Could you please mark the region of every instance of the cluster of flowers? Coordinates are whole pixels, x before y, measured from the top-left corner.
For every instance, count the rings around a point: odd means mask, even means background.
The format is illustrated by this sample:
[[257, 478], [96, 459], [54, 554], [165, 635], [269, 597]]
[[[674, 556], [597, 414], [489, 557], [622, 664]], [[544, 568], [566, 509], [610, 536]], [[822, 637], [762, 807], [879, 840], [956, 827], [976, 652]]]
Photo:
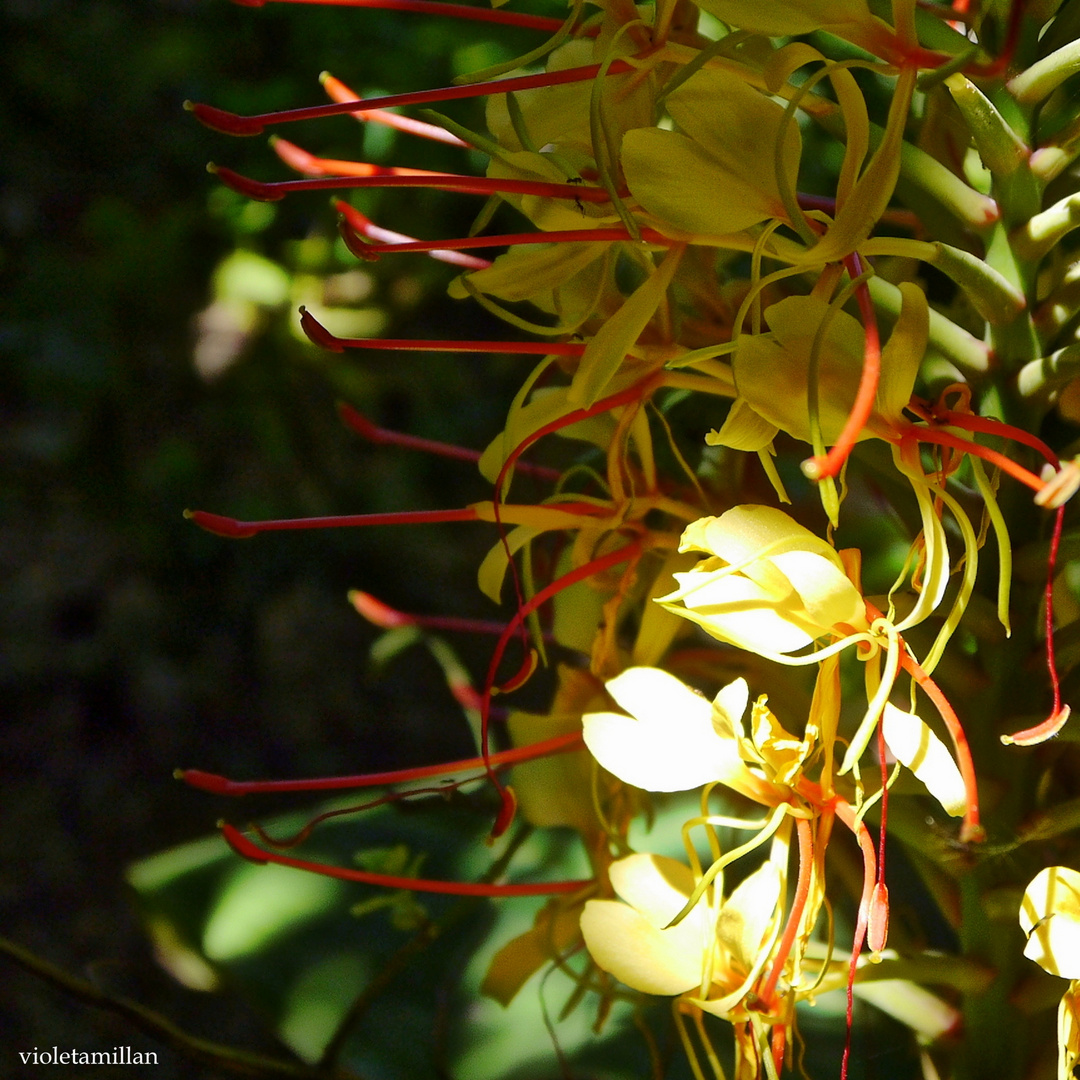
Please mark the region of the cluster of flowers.
[[[341, 235], [360, 259], [423, 251], [462, 267], [450, 293], [476, 301], [534, 340], [466, 342], [344, 339], [303, 312], [308, 337], [330, 350], [410, 348], [529, 353], [541, 357], [511, 405], [504, 430], [475, 460], [494, 488], [491, 501], [460, 509], [297, 522], [243, 522], [200, 511], [188, 515], [208, 529], [235, 538], [277, 528], [488, 520], [499, 534], [479, 572], [480, 588], [498, 602], [509, 577], [519, 609], [499, 635], [482, 691], [458, 678], [458, 700], [479, 714], [483, 750], [475, 760], [397, 774], [263, 784], [186, 771], [187, 782], [221, 794], [393, 784], [429, 776], [487, 777], [501, 798], [495, 836], [519, 814], [535, 826], [576, 828], [594, 871], [590, 881], [488, 884], [433, 882], [308, 863], [224, 827], [239, 854], [365, 882], [497, 896], [555, 893], [527, 936], [498, 954], [488, 982], [505, 1001], [543, 964], [579, 957], [584, 985], [669, 997], [695, 1075], [723, 1074], [702, 1019], [709, 1013], [733, 1025], [736, 1078], [778, 1077], [792, 1042], [797, 1004], [835, 987], [860, 995], [912, 1027], [925, 1047], [961, 1023], [954, 1000], [917, 986], [887, 942], [890, 905], [884, 870], [889, 792], [895, 783], [960, 820], [958, 846], [970, 851], [985, 840], [973, 748], [935, 673], [973, 600], [983, 544], [991, 532], [997, 548], [997, 620], [1010, 633], [1011, 520], [1045, 521], [1050, 565], [1045, 604], [1048, 710], [1024, 731], [993, 731], [994, 744], [1039, 745], [1067, 723], [1053, 652], [1054, 567], [1067, 498], [1080, 483], [1080, 465], [1060, 462], [1035, 429], [1080, 374], [1080, 347], [1068, 338], [1080, 295], [1068, 234], [1080, 223], [1080, 199], [1062, 187], [1080, 147], [1080, 109], [1070, 87], [1080, 61], [1070, 19], [1053, 0], [977, 6], [855, 0], [655, 0], [573, 0], [565, 20], [412, 0], [394, 5], [526, 27], [548, 39], [522, 59], [449, 88], [364, 101], [332, 77], [323, 83], [334, 104], [248, 118], [191, 105], [198, 119], [221, 131], [247, 135], [295, 119], [345, 113], [488, 154], [484, 178], [319, 158], [280, 138], [275, 151], [304, 178], [264, 184], [216, 167], [220, 181], [259, 200], [310, 190], [418, 185], [487, 196], [488, 209], [505, 202], [531, 224], [529, 232], [422, 241], [388, 231], [341, 201]], [[872, 601], [861, 587], [862, 552], [833, 544], [843, 524], [847, 461], [864, 440], [887, 446], [875, 461], [897, 481], [889, 496], [917, 525], [903, 570], [887, 595]], [[1080, 872], [1051, 866], [1031, 881], [1020, 913], [1031, 959], [1071, 982], [1059, 1015], [1061, 1080], [1080, 1056]], [[698, 809], [682, 826], [687, 860], [630, 848], [628, 831], [656, 793], [699, 792]], [[834, 944], [826, 852], [837, 821], [857, 842], [863, 868], [850, 944]], [[820, 536], [777, 507], [742, 495], [760, 468], [782, 504], [799, 473], [779, 467], [798, 445], [828, 523]], [[705, 395], [722, 421], [702, 437], [730, 477], [710, 482], [680, 449], [669, 418], [689, 395]], [[516, 690], [551, 653], [561, 660], [549, 713], [509, 712], [502, 749], [492, 749], [492, 694]], [[387, 109], [486, 94], [487, 132], [409, 119]], [[810, 195], [799, 190], [810, 134], [837, 149], [833, 191]], [[482, 631], [466, 621], [404, 614], [358, 592], [356, 608], [380, 625]], [[807, 714], [776, 717], [763, 691], [783, 701], [784, 666], [816, 671]], [[579, 442], [593, 456], [564, 474], [521, 459], [553, 435]], [[552, 489], [539, 504], [512, 502], [513, 477], [528, 470]], [[344, 419], [371, 439], [415, 446], [347, 408]], [[930, 307], [924, 267], [952, 282], [956, 300]], [[520, 635], [526, 657], [516, 675], [499, 680], [503, 658]], [[1029, 487], [1042, 511], [997, 489]], [[742, 830], [751, 838], [725, 851], [720, 838]], [[491, 263], [466, 251], [501, 250]], [[880, 125], [870, 118], [887, 89]]]

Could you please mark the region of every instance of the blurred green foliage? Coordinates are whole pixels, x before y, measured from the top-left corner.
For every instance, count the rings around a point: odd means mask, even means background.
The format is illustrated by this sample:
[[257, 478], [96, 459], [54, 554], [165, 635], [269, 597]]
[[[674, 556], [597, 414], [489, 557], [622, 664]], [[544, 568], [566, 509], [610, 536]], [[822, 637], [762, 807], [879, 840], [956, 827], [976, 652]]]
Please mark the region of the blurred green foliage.
[[[521, 361], [430, 355], [329, 358], [297, 336], [295, 306], [312, 300], [402, 336], [482, 336], [476, 313], [443, 297], [451, 271], [419, 255], [360, 267], [337, 243], [326, 196], [312, 195], [267, 207], [235, 197], [202, 171], [210, 158], [265, 179], [288, 175], [263, 139], [235, 140], [204, 130], [180, 107], [186, 98], [254, 112], [324, 101], [316, 76], [327, 68], [364, 94], [446, 84], [457, 72], [525, 50], [534, 38], [502, 34], [496, 50], [484, 28], [404, 15], [275, 4], [253, 11], [219, 0], [3, 0], [0, 20], [0, 462], [0, 814], [0, 911], [7, 935], [58, 964], [151, 1003], [197, 1033], [273, 1051], [261, 1017], [238, 998], [197, 995], [159, 974], [121, 884], [126, 863], [209, 832], [221, 806], [171, 781], [172, 768], [193, 765], [243, 775], [312, 774], [403, 766], [469, 754], [472, 737], [433, 660], [422, 650], [405, 654], [376, 682], [365, 657], [374, 635], [344, 601], [347, 588], [363, 587], [406, 609], [491, 615], [475, 588], [475, 568], [490, 541], [484, 526], [286, 535], [239, 545], [205, 535], [181, 518], [186, 505], [242, 516], [280, 516], [457, 506], [487, 494], [478, 476], [465, 466], [363, 445], [336, 421], [334, 398], [342, 396], [384, 425], [480, 447], [498, 430]], [[17, 1070], [16, 1051], [59, 1042], [95, 1050], [140, 1040], [119, 1022], [68, 1002], [27, 975], [5, 971], [0, 983], [1, 1074]], [[316, 153], [439, 168], [465, 168], [459, 154], [341, 118], [287, 133]], [[425, 236], [462, 235], [480, 204], [475, 200], [416, 192], [365, 195], [356, 202], [383, 224]], [[211, 378], [199, 374], [195, 355], [216, 327], [227, 360]], [[155, 1077], [199, 1075], [170, 1053]], [[486, 662], [485, 642], [461, 646], [475, 673]], [[454, 116], [477, 125], [477, 105], [464, 105]]]

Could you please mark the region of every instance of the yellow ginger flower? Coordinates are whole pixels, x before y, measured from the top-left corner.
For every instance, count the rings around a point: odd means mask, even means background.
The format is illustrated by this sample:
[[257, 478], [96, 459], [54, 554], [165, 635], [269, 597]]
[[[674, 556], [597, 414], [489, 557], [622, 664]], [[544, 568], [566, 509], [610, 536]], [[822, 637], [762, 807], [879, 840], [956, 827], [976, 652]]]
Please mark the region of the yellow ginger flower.
[[1070, 979], [1070, 984], [1061, 1001], [1058, 1012], [1059, 1067], [1057, 1080], [1072, 1080], [1076, 1066], [1080, 1063], [1080, 873], [1065, 866], [1046, 867], [1032, 881], [1025, 892], [1019, 915], [1021, 926], [1028, 938], [1024, 954], [1051, 974]]
[[761, 700], [753, 708], [751, 738], [745, 735], [742, 720], [750, 698], [747, 683], [741, 677], [722, 689], [712, 703], [667, 672], [654, 668], [638, 667], [629, 669], [606, 683], [608, 693], [630, 716], [609, 712], [590, 713], [583, 717], [585, 743], [595, 758], [607, 770], [625, 782], [648, 791], [665, 792], [689, 790], [718, 782], [761, 804], [774, 807], [789, 800], [801, 766], [813, 747], [813, 733], [801, 742], [786, 732]]
[[842, 558], [831, 546], [779, 510], [758, 504], [734, 507], [720, 517], [703, 518], [691, 524], [683, 533], [680, 551], [701, 551], [709, 556], [688, 572], [674, 575], [680, 587], [658, 602], [701, 626], [713, 637], [766, 657], [792, 653], [821, 638], [836, 635], [843, 637], [867, 631], [869, 624], [862, 595], [846, 575]]
[[705, 896], [675, 926], [669, 926], [686, 904], [697, 883], [689, 867], [673, 859], [651, 854], [635, 854], [614, 863], [610, 869], [611, 883], [620, 900], [589, 900], [581, 917], [581, 931], [594, 962], [625, 984], [644, 993], [662, 996], [686, 995], [695, 1006], [724, 1018], [740, 1003], [768, 960], [778, 928], [777, 910], [783, 878], [775, 864], [766, 861], [724, 900], [717, 881], [712, 900]]

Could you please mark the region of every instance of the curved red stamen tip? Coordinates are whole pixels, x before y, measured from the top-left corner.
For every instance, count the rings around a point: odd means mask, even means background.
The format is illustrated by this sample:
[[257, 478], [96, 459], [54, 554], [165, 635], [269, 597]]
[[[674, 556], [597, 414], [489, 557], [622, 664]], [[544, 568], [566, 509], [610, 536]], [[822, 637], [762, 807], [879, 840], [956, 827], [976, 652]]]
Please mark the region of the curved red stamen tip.
[[337, 406], [339, 416], [343, 423], [360, 436], [372, 442], [380, 443], [385, 441], [382, 430], [375, 425], [363, 414], [347, 403], [339, 402]]
[[1000, 741], [1005, 745], [1031, 746], [1039, 744], [1057, 735], [1072, 714], [1069, 705], [1065, 705], [1051, 714], [1044, 722], [1031, 728], [1020, 731], [1013, 734], [1000, 736]]
[[505, 694], [515, 691], [525, 684], [537, 669], [539, 662], [538, 654], [535, 649], [530, 649], [518, 671], [508, 680], [494, 689], [499, 693]]
[[499, 812], [493, 825], [489, 838], [489, 842], [493, 842], [503, 835], [512, 823], [516, 814], [517, 804], [516, 794], [511, 786], [505, 786], [500, 789], [502, 800]]
[[378, 252], [371, 249], [371, 245], [355, 227], [350, 222], [347, 214], [341, 212], [338, 222], [338, 231], [348, 251], [355, 257], [363, 261], [371, 262], [378, 261], [380, 256]]
[[392, 629], [404, 626], [417, 625], [417, 619], [391, 607], [369, 593], [359, 590], [351, 590], [348, 594], [349, 601], [359, 614], [374, 625], [383, 629]]
[[340, 339], [329, 333], [310, 313], [305, 307], [300, 306], [300, 322], [301, 328], [310, 341], [317, 346], [336, 353], [342, 353], [345, 349]]
[[222, 836], [235, 853], [246, 859], [255, 863], [264, 864], [269, 861], [267, 854], [260, 849], [241, 832], [233, 826], [222, 821], [220, 825]]
[[261, 134], [265, 128], [256, 118], [242, 116], [205, 104], [185, 101], [183, 107], [205, 126], [223, 133], [238, 136], [253, 136]]
[[216, 165], [211, 161], [206, 167], [206, 171], [220, 180], [225, 186], [260, 202], [278, 202], [285, 197], [287, 189], [283, 190], [280, 184], [265, 184], [260, 180], [252, 180], [250, 176], [245, 176], [223, 165]]
[[205, 530], [214, 534], [233, 539], [244, 539], [253, 537], [259, 532], [258, 528], [224, 516], [202, 511], [184, 510], [184, 517]]
[[215, 794], [224, 795], [229, 793], [232, 782], [222, 776], [199, 770], [186, 770], [176, 769], [173, 777], [194, 788]]

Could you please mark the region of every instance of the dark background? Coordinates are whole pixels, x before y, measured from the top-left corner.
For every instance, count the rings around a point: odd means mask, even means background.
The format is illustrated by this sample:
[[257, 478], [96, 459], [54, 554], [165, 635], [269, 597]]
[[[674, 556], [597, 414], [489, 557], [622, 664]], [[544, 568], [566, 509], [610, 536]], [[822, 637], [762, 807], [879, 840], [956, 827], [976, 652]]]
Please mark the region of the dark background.
[[[172, 780], [174, 767], [198, 767], [243, 778], [332, 774], [431, 762], [471, 752], [468, 731], [428, 655], [414, 649], [376, 677], [365, 656], [375, 634], [345, 603], [346, 589], [363, 587], [408, 610], [492, 616], [475, 589], [475, 565], [494, 538], [482, 525], [278, 534], [235, 543], [202, 533], [181, 517], [186, 506], [248, 518], [451, 507], [487, 496], [486, 487], [470, 467], [363, 444], [336, 421], [335, 399], [345, 398], [388, 426], [480, 447], [497, 432], [522, 365], [517, 359], [375, 354], [358, 360], [326, 357], [294, 335], [296, 282], [357, 269], [334, 248], [333, 216], [325, 194], [303, 195], [260, 213], [222, 189], [202, 168], [209, 158], [267, 180], [289, 176], [260, 139], [236, 140], [201, 128], [180, 106], [188, 98], [247, 112], [320, 103], [317, 75], [325, 67], [364, 93], [442, 86], [457, 73], [527, 49], [536, 38], [501, 35], [509, 52], [491, 52], [483, 27], [377, 12], [270, 4], [259, 11], [218, 0], [2, 0], [0, 12], [0, 890], [2, 934], [74, 974], [153, 1006], [196, 1035], [278, 1053], [259, 1016], [228, 990], [211, 996], [182, 988], [156, 966], [122, 874], [131, 861], [210, 832], [227, 805]], [[0, 956], [0, 1076], [19, 1076], [18, 1051], [59, 1048], [157, 1050], [159, 1080], [204, 1073], [113, 1017], [72, 1001]], [[443, 298], [450, 272], [421, 256], [400, 256], [366, 269], [367, 306], [398, 336], [483, 336], [473, 311]], [[217, 266], [238, 250], [273, 261], [293, 291], [285, 302], [248, 306], [258, 325], [236, 341], [231, 364], [209, 379], [192, 362]], [[478, 202], [413, 193], [405, 200], [374, 194], [359, 201], [381, 224], [420, 236], [463, 235]], [[364, 131], [344, 117], [286, 132], [307, 148], [333, 157], [364, 156]], [[468, 170], [456, 151], [382, 139], [367, 146], [371, 158]], [[461, 643], [475, 676], [481, 672], [489, 643]], [[479, 124], [467, 105], [455, 115]]]

